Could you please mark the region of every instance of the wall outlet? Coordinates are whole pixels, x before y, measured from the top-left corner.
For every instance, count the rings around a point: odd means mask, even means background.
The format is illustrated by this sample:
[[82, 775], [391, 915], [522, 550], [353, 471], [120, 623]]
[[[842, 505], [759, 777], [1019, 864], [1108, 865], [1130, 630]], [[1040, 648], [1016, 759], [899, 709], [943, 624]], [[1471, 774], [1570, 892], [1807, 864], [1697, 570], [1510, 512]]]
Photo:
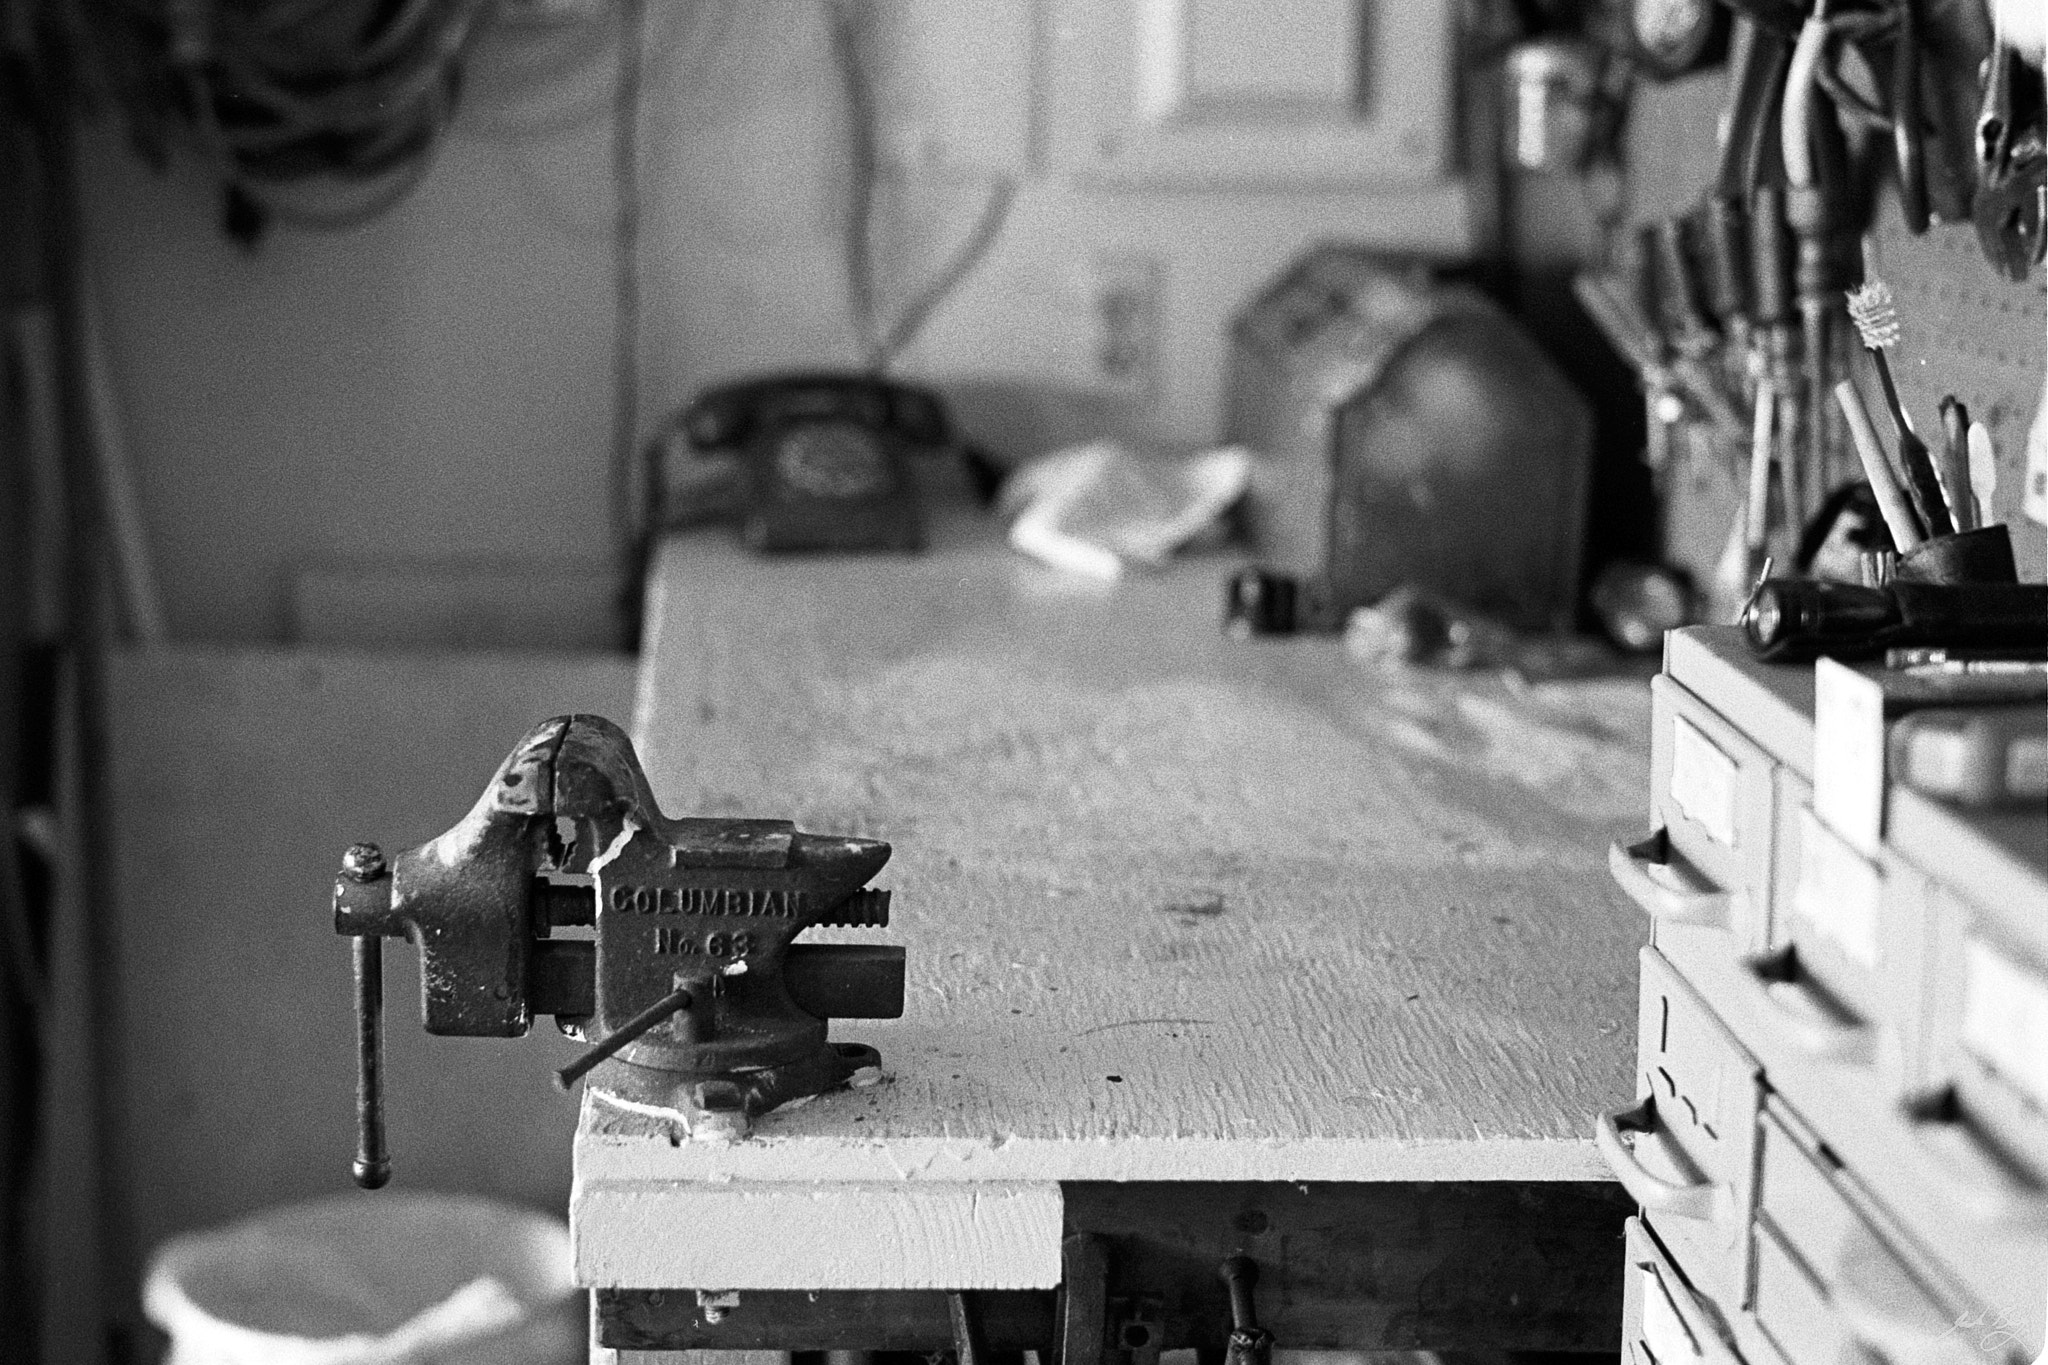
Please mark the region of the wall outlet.
[[1156, 390], [1160, 363], [1162, 322], [1163, 272], [1159, 259], [1145, 254], [1120, 253], [1097, 256], [1092, 263], [1090, 296], [1094, 321], [1093, 368], [1097, 381], [1108, 388], [1133, 396], [1148, 397]]

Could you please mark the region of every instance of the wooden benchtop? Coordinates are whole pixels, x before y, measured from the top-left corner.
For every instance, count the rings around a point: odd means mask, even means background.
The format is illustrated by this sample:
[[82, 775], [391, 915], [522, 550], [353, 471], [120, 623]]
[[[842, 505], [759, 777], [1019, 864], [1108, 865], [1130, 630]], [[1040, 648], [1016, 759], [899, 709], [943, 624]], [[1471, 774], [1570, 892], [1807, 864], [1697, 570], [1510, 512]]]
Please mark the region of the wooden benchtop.
[[1517, 695], [1495, 676], [1383, 675], [1358, 668], [1330, 638], [1235, 642], [1219, 633], [1222, 561], [1195, 559], [1107, 590], [1077, 585], [989, 543], [916, 558], [754, 559], [703, 535], [670, 542], [659, 559], [634, 730], [657, 795], [670, 813], [788, 815], [806, 829], [889, 839], [897, 851], [877, 883], [896, 890], [890, 939], [910, 948], [907, 1017], [835, 1026], [883, 1048], [891, 1083], [768, 1115], [755, 1142], [716, 1153], [718, 1168], [795, 1175], [771, 1154], [801, 1138], [803, 1176], [1077, 1179], [1596, 1178], [1589, 1123], [1630, 1089], [1636, 953], [1645, 928], [1605, 875], [1607, 841], [1643, 824], [1648, 702], [1638, 682], [1545, 685]]
[[896, 854], [876, 882], [896, 892], [888, 938], [910, 950], [905, 1018], [834, 1023], [834, 1037], [878, 1045], [889, 1080], [773, 1111], [738, 1145], [683, 1141], [670, 1123], [587, 1098], [575, 1153], [586, 1237], [597, 1186], [736, 1181], [883, 1184], [1108, 1180], [1604, 1180], [1590, 1137], [1595, 1114], [1632, 1095], [1637, 950], [1647, 931], [1604, 870], [1609, 840], [1644, 828], [1649, 696], [1641, 679], [1512, 688], [1496, 675], [1376, 674], [1351, 663], [1333, 638], [1233, 642], [1219, 631], [1225, 559], [1193, 559], [1110, 588], [1080, 583], [1016, 556], [981, 533], [915, 558], [758, 559], [715, 534], [670, 540], [653, 574], [635, 736], [658, 798], [669, 813], [790, 816], [804, 829], [889, 839]]

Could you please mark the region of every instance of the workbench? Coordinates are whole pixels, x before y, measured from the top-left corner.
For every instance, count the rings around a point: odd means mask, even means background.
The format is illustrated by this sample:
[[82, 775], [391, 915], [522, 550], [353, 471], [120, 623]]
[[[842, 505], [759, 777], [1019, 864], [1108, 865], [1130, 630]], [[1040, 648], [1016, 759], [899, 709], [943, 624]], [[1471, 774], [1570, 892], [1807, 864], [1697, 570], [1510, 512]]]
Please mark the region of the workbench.
[[1235, 1250], [1261, 1262], [1260, 1316], [1282, 1347], [1618, 1349], [1624, 1198], [1594, 1149], [1595, 1116], [1630, 1096], [1641, 918], [1605, 874], [1609, 842], [1641, 827], [1649, 710], [1645, 677], [1523, 684], [1498, 675], [1362, 668], [1331, 637], [1233, 641], [1219, 629], [1227, 558], [1199, 557], [1112, 585], [1084, 583], [1014, 555], [987, 526], [955, 518], [923, 557], [758, 558], [709, 533], [669, 540], [652, 566], [634, 736], [665, 812], [793, 817], [801, 828], [891, 841], [892, 939], [909, 949], [905, 1017], [834, 1024], [835, 1037], [879, 1046], [885, 1078], [768, 1112], [743, 1142], [692, 1140], [672, 1118], [592, 1093], [581, 1110], [571, 1211], [577, 1274], [595, 1292], [594, 1342], [621, 1349], [937, 1347], [950, 1343], [945, 1290], [975, 1290], [991, 1348], [1055, 1345], [1055, 1287], [1087, 1266], [1112, 1340], [1135, 1362], [1178, 1347], [1218, 1351], [1229, 1324], [1215, 1264]]

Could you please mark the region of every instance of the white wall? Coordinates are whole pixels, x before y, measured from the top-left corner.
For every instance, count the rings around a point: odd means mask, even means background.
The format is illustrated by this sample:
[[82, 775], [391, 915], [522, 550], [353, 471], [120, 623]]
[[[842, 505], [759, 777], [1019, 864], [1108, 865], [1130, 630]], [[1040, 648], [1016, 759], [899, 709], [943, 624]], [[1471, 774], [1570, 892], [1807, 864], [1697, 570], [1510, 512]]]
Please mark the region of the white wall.
[[[100, 1011], [116, 1028], [107, 1063], [110, 1224], [123, 1315], [132, 1314], [144, 1255], [170, 1235], [233, 1220], [271, 1205], [350, 1189], [355, 1063], [350, 948], [332, 932], [330, 888], [342, 849], [365, 838], [396, 855], [460, 820], [518, 737], [544, 718], [577, 709], [629, 719], [633, 668], [625, 659], [497, 652], [368, 659], [360, 654], [200, 646], [113, 655], [107, 673], [113, 962], [101, 980]], [[417, 951], [395, 939], [384, 953], [388, 1106], [395, 1189], [455, 1189], [560, 1211], [566, 1208], [577, 1100], [556, 1092], [549, 1072], [584, 1051], [543, 1018], [526, 1039], [431, 1038], [421, 1030]]]
[[[337, 236], [280, 227], [252, 254], [218, 236], [216, 196], [189, 160], [161, 178], [134, 161], [113, 128], [87, 143], [83, 171], [90, 240], [151, 539], [177, 635], [221, 641], [284, 637], [290, 576], [303, 567], [399, 560], [600, 568], [609, 556], [606, 472], [612, 405], [612, 198], [607, 100], [616, 60], [614, 9], [592, 0], [586, 21], [545, 29], [501, 27], [479, 49], [455, 128], [419, 192], [389, 217]], [[982, 268], [938, 314], [899, 368], [952, 394], [969, 432], [1008, 455], [1108, 429], [1199, 442], [1215, 431], [1228, 318], [1299, 247], [1332, 235], [1453, 253], [1465, 243], [1462, 196], [1452, 182], [1399, 193], [1124, 194], [1066, 183], [1037, 169], [1044, 117], [1032, 73], [1036, 6], [1026, 0], [885, 0], [878, 6], [885, 147], [915, 172], [886, 182], [880, 239], [886, 315], [967, 230], [995, 173], [1024, 178], [1007, 230]], [[641, 429], [644, 433], [705, 382], [765, 368], [855, 363], [843, 285], [844, 117], [820, 0], [650, 0], [643, 171]], [[1148, 392], [1105, 385], [1095, 371], [1097, 262], [1137, 255], [1159, 272], [1160, 358]], [[588, 598], [565, 590], [550, 611], [588, 612]]]

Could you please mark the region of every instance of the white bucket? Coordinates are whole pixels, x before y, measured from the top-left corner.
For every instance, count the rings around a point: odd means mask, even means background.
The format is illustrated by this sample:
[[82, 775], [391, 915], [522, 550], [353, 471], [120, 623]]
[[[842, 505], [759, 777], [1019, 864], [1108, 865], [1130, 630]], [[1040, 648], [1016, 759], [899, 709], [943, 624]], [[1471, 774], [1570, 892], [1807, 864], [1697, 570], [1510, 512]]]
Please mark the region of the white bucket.
[[178, 1236], [156, 1250], [143, 1292], [145, 1314], [173, 1338], [167, 1365], [443, 1365], [472, 1361], [544, 1365], [584, 1359], [584, 1326], [573, 1295], [567, 1227], [557, 1218], [479, 1198], [389, 1191], [347, 1194], [281, 1207], [222, 1228]]

